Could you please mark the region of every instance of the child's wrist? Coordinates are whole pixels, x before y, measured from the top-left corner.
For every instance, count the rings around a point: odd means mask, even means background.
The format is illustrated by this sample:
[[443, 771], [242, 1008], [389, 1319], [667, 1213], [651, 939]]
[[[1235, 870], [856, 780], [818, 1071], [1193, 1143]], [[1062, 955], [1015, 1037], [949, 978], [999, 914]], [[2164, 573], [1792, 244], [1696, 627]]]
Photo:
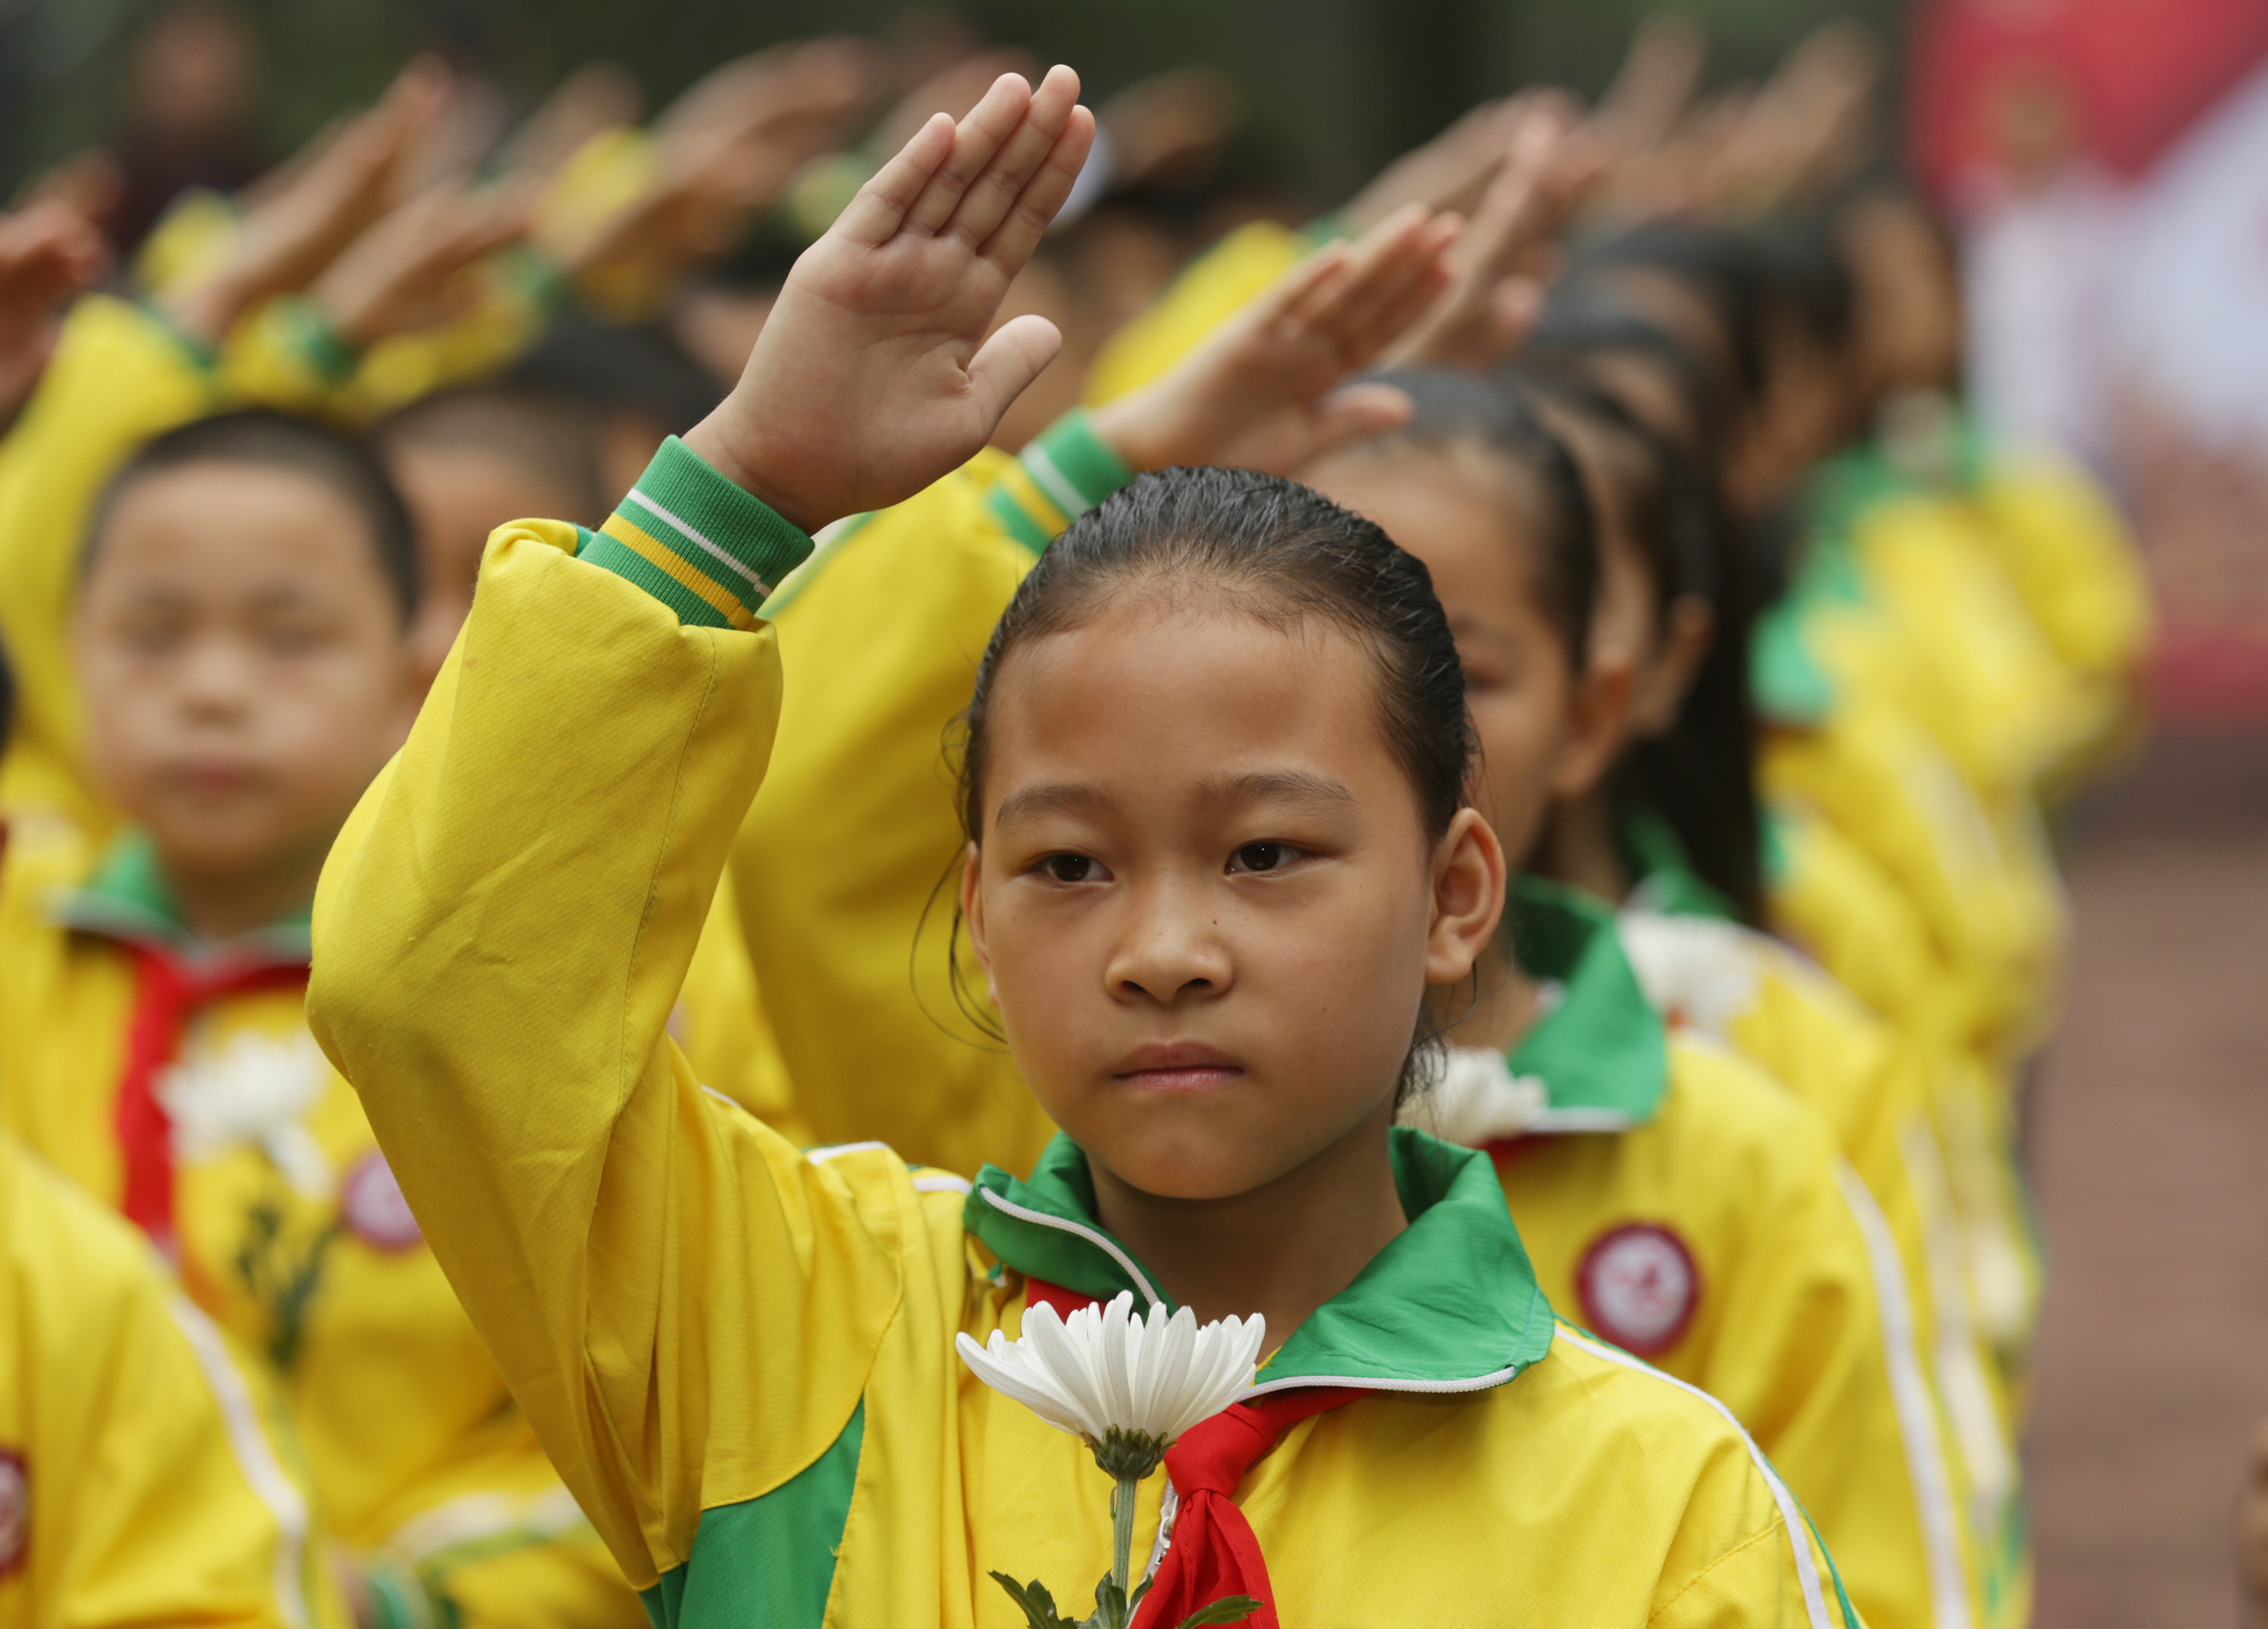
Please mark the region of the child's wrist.
[[1130, 469], [1139, 472], [1155, 471], [1175, 464], [1201, 461], [1187, 456], [1180, 443], [1186, 439], [1177, 434], [1177, 416], [1158, 381], [1089, 410], [1088, 422], [1093, 433], [1122, 459]]
[[765, 460], [743, 456], [747, 437], [733, 434], [718, 421], [733, 405], [728, 402], [683, 434], [682, 444], [716, 472], [771, 509], [777, 514], [807, 534], [814, 534], [838, 516], [817, 513], [814, 506], [795, 494], [764, 468]]

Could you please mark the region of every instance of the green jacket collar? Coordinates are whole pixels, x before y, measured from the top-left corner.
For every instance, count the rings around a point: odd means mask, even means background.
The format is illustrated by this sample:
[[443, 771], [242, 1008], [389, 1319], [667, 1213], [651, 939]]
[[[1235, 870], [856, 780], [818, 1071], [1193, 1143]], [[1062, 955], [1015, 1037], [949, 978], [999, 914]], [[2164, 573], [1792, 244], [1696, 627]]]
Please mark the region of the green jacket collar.
[[58, 889], [49, 899], [50, 915], [61, 925], [102, 937], [167, 951], [182, 959], [201, 962], [225, 958], [253, 963], [293, 964], [307, 962], [311, 950], [311, 913], [307, 909], [259, 930], [221, 941], [198, 940], [183, 921], [147, 834], [129, 829], [114, 841], [87, 881], [78, 888]]
[[1668, 1080], [1668, 1043], [1663, 1021], [1646, 999], [1620, 941], [1611, 910], [1574, 890], [1524, 874], [1514, 881], [1506, 912], [1516, 962], [1525, 972], [1558, 986], [1557, 1000], [1507, 1058], [1513, 1076], [1534, 1076], [1543, 1082], [1550, 1107], [1535, 1128], [1538, 1132], [1624, 1130], [1650, 1121], [1658, 1110]]
[[1619, 822], [1618, 838], [1625, 866], [1638, 880], [1629, 903], [1634, 907], [1674, 915], [1730, 921], [1734, 914], [1724, 896], [1698, 875], [1692, 866], [1687, 849], [1671, 824], [1653, 809], [1636, 807], [1625, 809]]
[[[1269, 1361], [1251, 1396], [1307, 1385], [1344, 1384], [1384, 1390], [1447, 1393], [1484, 1389], [1504, 1382], [1543, 1355], [1552, 1340], [1552, 1316], [1509, 1214], [1492, 1163], [1485, 1154], [1455, 1147], [1415, 1131], [1398, 1127], [1389, 1136], [1395, 1176], [1410, 1226], [1373, 1258], [1349, 1287], [1314, 1313]], [[988, 1164], [980, 1173], [964, 1209], [964, 1226], [1011, 1269], [1101, 1300], [1130, 1290], [1140, 1303], [1170, 1304], [1152, 1276], [1095, 1221], [1093, 1184], [1084, 1154], [1058, 1133], [1025, 1182]]]

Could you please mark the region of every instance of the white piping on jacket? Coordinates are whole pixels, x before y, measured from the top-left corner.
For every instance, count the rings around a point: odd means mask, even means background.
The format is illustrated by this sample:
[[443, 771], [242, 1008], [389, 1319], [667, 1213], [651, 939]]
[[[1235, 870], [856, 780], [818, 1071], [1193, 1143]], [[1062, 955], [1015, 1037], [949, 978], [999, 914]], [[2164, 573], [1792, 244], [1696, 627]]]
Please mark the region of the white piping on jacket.
[[257, 1406], [219, 1331], [206, 1315], [177, 1294], [166, 1297], [167, 1310], [188, 1342], [217, 1405], [232, 1453], [245, 1480], [275, 1522], [278, 1533], [273, 1573], [279, 1612], [292, 1629], [305, 1629], [310, 1618], [304, 1591], [310, 1511], [303, 1493], [285, 1473], [268, 1438]]
[[1880, 1318], [1892, 1399], [1913, 1485], [1929, 1580], [1933, 1624], [1939, 1629], [1970, 1629], [1970, 1617], [1960, 1551], [1959, 1522], [1944, 1447], [1939, 1437], [1935, 1409], [1926, 1380], [1902, 1259], [1888, 1222], [1871, 1192], [1847, 1162], [1837, 1161], [1837, 1180], [1864, 1236]]
[[1796, 1501], [1746, 1430], [1726, 1405], [1699, 1388], [1657, 1369], [1630, 1354], [1561, 1328], [1556, 1337], [1607, 1361], [1660, 1380], [1704, 1402], [1739, 1434], [1755, 1467], [1771, 1492], [1792, 1544], [1810, 1629], [1836, 1629], [1828, 1610], [1819, 1572], [1807, 1540], [1808, 1526]]

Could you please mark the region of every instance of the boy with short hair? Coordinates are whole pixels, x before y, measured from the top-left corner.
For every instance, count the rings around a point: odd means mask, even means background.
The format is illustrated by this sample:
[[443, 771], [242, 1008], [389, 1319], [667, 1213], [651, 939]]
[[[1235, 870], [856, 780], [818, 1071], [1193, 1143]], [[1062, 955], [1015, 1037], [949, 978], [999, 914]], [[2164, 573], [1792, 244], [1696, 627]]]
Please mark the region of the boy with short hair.
[[[273, 1399], [221, 1333], [167, 1283], [133, 1231], [43, 1167], [15, 1139], [0, 1132], [0, 1625], [178, 1621], [306, 1627], [342, 1623], [292, 1454], [271, 1437]], [[5, 740], [14, 693], [4, 655], [0, 653], [0, 742]]]

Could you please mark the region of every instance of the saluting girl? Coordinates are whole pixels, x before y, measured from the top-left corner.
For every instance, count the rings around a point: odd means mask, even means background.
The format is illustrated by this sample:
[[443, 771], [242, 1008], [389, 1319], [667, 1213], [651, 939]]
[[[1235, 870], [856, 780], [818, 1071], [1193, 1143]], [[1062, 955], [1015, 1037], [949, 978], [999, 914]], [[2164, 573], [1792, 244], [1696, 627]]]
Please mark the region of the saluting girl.
[[1800, 1511], [1720, 1404], [1550, 1319], [1486, 1159], [1390, 1127], [1430, 991], [1462, 980], [1495, 931], [1506, 881], [1502, 847], [1463, 796], [1470, 740], [1454, 646], [1422, 569], [1373, 527], [1280, 478], [1215, 471], [1149, 477], [1079, 521], [1020, 586], [981, 665], [967, 763], [971, 847], [961, 898], [1020, 1068], [1065, 1136], [1025, 1183], [988, 1170], [972, 1190], [873, 1147], [810, 1158], [697, 1087], [664, 1029], [728, 848], [761, 777], [781, 682], [762, 602], [823, 522], [897, 500], [968, 458], [1057, 343], [1034, 317], [983, 337], [1001, 295], [1076, 175], [1093, 128], [1062, 68], [1034, 92], [1007, 76], [961, 125], [932, 121], [875, 179], [792, 275], [740, 387], [685, 442], [670, 444], [601, 533], [531, 521], [492, 540], [473, 615], [409, 741], [341, 837], [318, 901], [314, 1023], [364, 1100], [420, 1221], [561, 1468], [662, 1622], [1010, 1623], [1016, 1609], [982, 1576], [997, 1566], [1077, 1578], [1110, 1541], [1086, 1450], [963, 1372], [952, 1338], [1019, 1330], [1027, 1306], [1115, 1294], [1267, 1319], [1272, 1350], [1247, 1402], [1246, 1451], [1216, 1457], [1170, 1538], [1186, 1571], [1217, 1549], [1257, 1545], [1261, 1621], [1855, 1625]]

